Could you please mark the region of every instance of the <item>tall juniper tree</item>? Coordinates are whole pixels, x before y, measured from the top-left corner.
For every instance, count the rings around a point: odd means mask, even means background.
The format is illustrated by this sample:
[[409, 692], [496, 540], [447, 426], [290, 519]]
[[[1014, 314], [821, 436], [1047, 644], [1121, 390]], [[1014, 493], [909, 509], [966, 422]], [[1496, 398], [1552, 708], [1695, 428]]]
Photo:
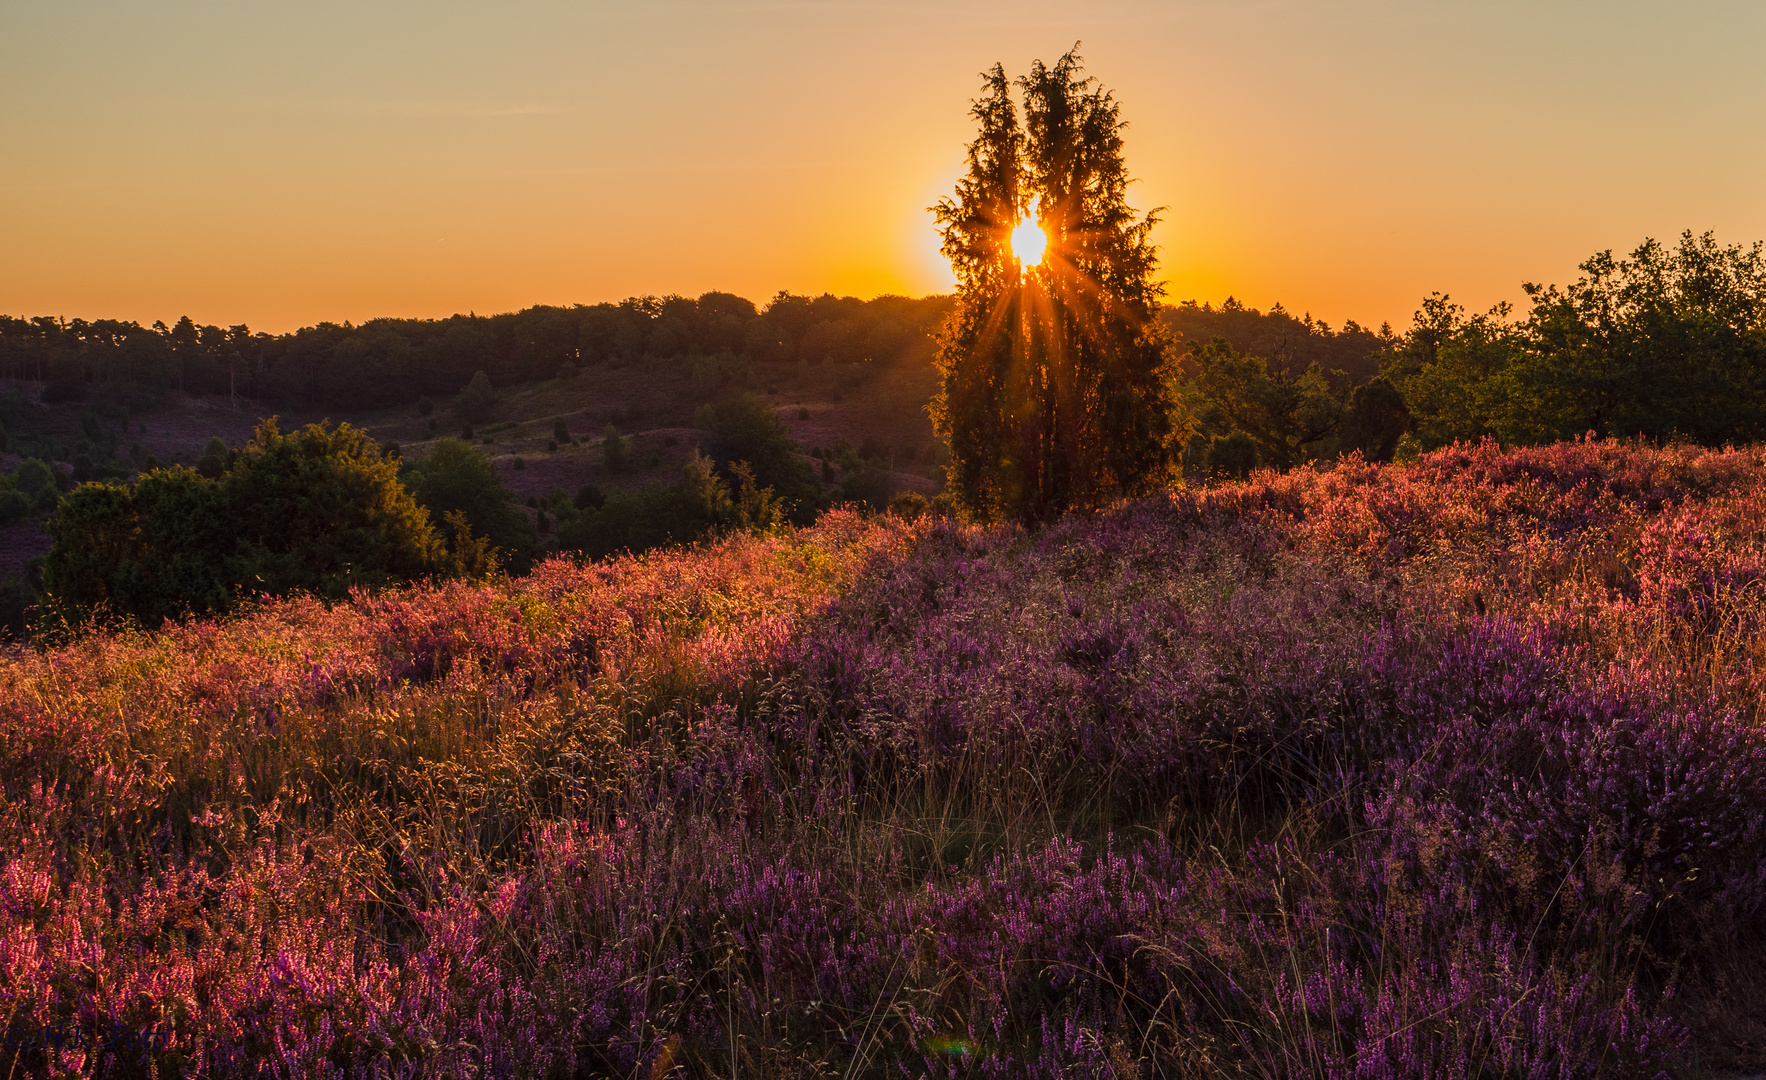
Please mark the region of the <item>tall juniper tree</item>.
[[[1038, 60], [1027, 75], [1010, 81], [999, 64], [984, 76], [983, 92], [971, 108], [980, 129], [955, 192], [933, 208], [947, 255], [958, 278], [957, 306], [940, 333], [938, 360], [943, 379], [932, 417], [953, 451], [947, 476], [969, 508], [984, 518], [1036, 521], [1156, 487], [1169, 479], [1176, 456], [1171, 348], [1154, 316], [1162, 287], [1152, 280], [1157, 252], [1149, 237], [1157, 215], [1138, 216], [1126, 203], [1129, 179], [1123, 159], [1120, 111], [1113, 95], [1085, 76], [1075, 47], [1050, 68]], [[1046, 251], [1033, 266], [1013, 252], [1014, 228], [1034, 220], [1046, 236]], [[1022, 92], [1022, 124], [1012, 92]]]

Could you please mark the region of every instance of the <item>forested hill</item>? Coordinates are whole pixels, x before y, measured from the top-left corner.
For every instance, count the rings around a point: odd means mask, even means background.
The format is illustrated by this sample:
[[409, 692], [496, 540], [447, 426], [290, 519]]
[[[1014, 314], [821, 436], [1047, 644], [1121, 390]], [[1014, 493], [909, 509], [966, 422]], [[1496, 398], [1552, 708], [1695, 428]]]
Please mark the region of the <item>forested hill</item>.
[[[1648, 239], [1623, 260], [1601, 251], [1579, 265], [1582, 276], [1568, 287], [1525, 285], [1531, 310], [1470, 313], [1441, 293], [1425, 298], [1404, 333], [1295, 317], [1280, 305], [1262, 312], [1231, 299], [1219, 307], [1186, 302], [1160, 309], [1184, 356], [1185, 407], [1195, 431], [1185, 468], [1242, 475], [1256, 465], [1285, 468], [1355, 449], [1370, 459], [1390, 460], [1405, 434], [1422, 450], [1490, 435], [1512, 446], [1597, 434], [1717, 444], [1766, 439], [1766, 246], [1723, 246], [1710, 234], [1685, 233], [1673, 247]], [[763, 307], [726, 292], [697, 297], [640, 297], [589, 306], [537, 307], [510, 314], [317, 325], [279, 336], [179, 321], [175, 324], [0, 317], [0, 378], [42, 385], [42, 404], [79, 401], [149, 412], [167, 392], [240, 398], [263, 414], [322, 411], [334, 414], [452, 399], [482, 371], [494, 387], [550, 379], [582, 367], [649, 359], [689, 358], [693, 384], [753, 383], [757, 368], [878, 361], [881, 368], [929, 374], [934, 332], [952, 308], [951, 297], [806, 297], [781, 292]]]
[[96, 390], [150, 395], [173, 390], [191, 394], [237, 395], [271, 407], [352, 410], [407, 403], [422, 395], [451, 398], [480, 370], [498, 385], [555, 377], [562, 368], [656, 357], [728, 355], [774, 364], [930, 359], [930, 335], [949, 309], [950, 298], [797, 296], [781, 292], [763, 308], [732, 294], [711, 291], [697, 298], [639, 296], [616, 303], [536, 308], [494, 316], [457, 315], [444, 319], [377, 319], [358, 325], [325, 323], [280, 335], [254, 333], [246, 326], [199, 326], [186, 316], [174, 324], [0, 317], [0, 378], [46, 382], [45, 402], [81, 401]]
[[[170, 326], [122, 321], [0, 316], [0, 379], [38, 381], [46, 404], [99, 398], [149, 398], [166, 391], [235, 396], [272, 408], [345, 411], [409, 404], [420, 395], [449, 400], [481, 370], [498, 386], [556, 377], [563, 368], [682, 356], [737, 357], [766, 364], [843, 363], [867, 360], [931, 363], [932, 336], [950, 308], [951, 298], [799, 296], [781, 292], [762, 308], [732, 293], [710, 292], [698, 297], [632, 297], [618, 303], [533, 308], [491, 316], [457, 315], [444, 319], [375, 319], [359, 325], [324, 323], [280, 335], [195, 323], [187, 316]], [[1349, 321], [1335, 332], [1326, 322], [1292, 316], [1279, 303], [1265, 313], [1230, 298], [1219, 307], [1190, 301], [1163, 309], [1162, 320], [1180, 343], [1226, 339], [1239, 354], [1266, 357], [1274, 369], [1297, 377], [1310, 366], [1345, 374], [1353, 385], [1368, 381], [1400, 340], [1385, 326], [1377, 334]]]
[[[457, 315], [444, 319], [375, 319], [359, 325], [323, 323], [281, 335], [254, 333], [246, 326], [197, 325], [187, 316], [173, 324], [0, 315], [0, 378], [47, 382], [47, 401], [82, 401], [96, 387], [150, 392], [176, 389], [195, 394], [230, 394], [279, 405], [347, 409], [407, 403], [416, 394], [450, 398], [480, 369], [497, 385], [554, 377], [565, 363], [580, 367], [611, 360], [723, 353], [769, 363], [930, 359], [931, 335], [950, 308], [951, 298], [797, 296], [781, 292], [763, 308], [730, 293], [710, 292], [698, 297], [635, 297], [616, 303], [530, 309], [492, 316]], [[1324, 321], [1293, 316], [1278, 303], [1266, 313], [1229, 298], [1220, 307], [1189, 301], [1163, 309], [1162, 319], [1180, 341], [1226, 340], [1241, 354], [1262, 356], [1296, 376], [1315, 362], [1324, 371], [1342, 371], [1358, 384], [1378, 373], [1380, 358], [1400, 341], [1387, 326], [1372, 332], [1350, 320], [1336, 332]]]

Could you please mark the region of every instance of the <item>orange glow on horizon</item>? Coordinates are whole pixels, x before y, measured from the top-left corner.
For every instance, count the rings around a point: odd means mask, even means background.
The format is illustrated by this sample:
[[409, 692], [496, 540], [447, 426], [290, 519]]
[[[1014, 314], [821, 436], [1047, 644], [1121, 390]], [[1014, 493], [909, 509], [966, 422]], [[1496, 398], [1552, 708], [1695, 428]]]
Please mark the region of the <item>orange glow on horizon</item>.
[[1750, 51], [1766, 33], [1766, 7], [1723, 1], [1692, 10], [1628, 7], [1591, 28], [1575, 6], [1508, 11], [1469, 5], [1297, 5], [1275, 18], [1258, 5], [1070, 5], [1031, 0], [1003, 27], [993, 6], [958, 0], [932, 14], [914, 5], [600, 5], [541, 0], [514, 9], [490, 6], [213, 5], [174, 0], [149, 6], [12, 5], [0, 11], [0, 140], [19, 148], [0, 172], [0, 314], [197, 322], [281, 333], [314, 323], [447, 315], [722, 289], [763, 304], [776, 293], [921, 296], [954, 287], [926, 208], [952, 192], [976, 127], [968, 109], [993, 61], [1017, 71], [1082, 41], [1087, 70], [1122, 103], [1133, 207], [1168, 207], [1153, 234], [1169, 302], [1225, 300], [1401, 329], [1432, 290], [1474, 309], [1523, 300], [1522, 281], [1569, 283], [1590, 254], [1712, 229], [1727, 244], [1766, 238], [1765, 143], [1754, 103], [1766, 99], [1766, 72]]

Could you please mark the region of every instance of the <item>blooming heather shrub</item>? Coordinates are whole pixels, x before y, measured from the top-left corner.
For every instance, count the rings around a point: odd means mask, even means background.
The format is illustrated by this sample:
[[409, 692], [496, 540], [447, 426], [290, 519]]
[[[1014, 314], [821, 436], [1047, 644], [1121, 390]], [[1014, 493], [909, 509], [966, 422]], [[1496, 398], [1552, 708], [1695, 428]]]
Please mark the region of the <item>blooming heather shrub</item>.
[[[1694, 922], [1714, 905], [1731, 925], [1766, 919], [1766, 895], [1759, 886], [1766, 863], [1766, 733], [1721, 707], [1688, 708], [1667, 702], [1617, 673], [1596, 680], [1580, 676], [1552, 654], [1545, 636], [1499, 620], [1477, 620], [1426, 656], [1388, 648], [1369, 666], [1389, 687], [1377, 725], [1394, 731], [1418, 725], [1403, 718], [1437, 716], [1427, 748], [1390, 754], [1384, 762], [1383, 800], [1415, 800], [1428, 808], [1457, 840], [1453, 858], [1485, 863], [1497, 849], [1521, 853], [1532, 869], [1508, 873], [1511, 892], [1528, 876], [1575, 888], [1585, 902], [1607, 893], [1602, 935], [1645, 936], [1658, 955], [1684, 955], [1693, 944]], [[1391, 812], [1369, 808], [1368, 818], [1378, 823]]]
[[[1679, 621], [1706, 626], [1719, 615], [1725, 602], [1766, 586], [1766, 493], [1757, 488], [1724, 496], [1704, 504], [1671, 506], [1642, 530], [1638, 543], [1638, 606]], [[1746, 632], [1756, 630], [1758, 625], [1749, 621], [1739, 628]]]
[[[1631, 450], [1590, 442], [1504, 456], [1489, 445], [1435, 455], [1409, 474], [1354, 465], [1143, 503], [1033, 536], [937, 529], [889, 577], [866, 580], [804, 644], [803, 669], [813, 677], [796, 735], [830, 750], [905, 817], [933, 818], [992, 796], [996, 815], [1027, 820], [1055, 805], [1074, 828], [1105, 793], [1129, 808], [1230, 806], [1246, 817], [1355, 806], [1335, 827], [1385, 830], [1394, 848], [1365, 856], [1378, 863], [1421, 843], [1407, 834], [1427, 826], [1437, 874], [1490, 911], [1452, 931], [1482, 938], [1512, 960], [1563, 975], [1592, 950], [1608, 949], [1657, 990], [1718, 939], [1757, 950], [1766, 854], [1759, 807], [1766, 804], [1766, 778], [1752, 650], [1733, 632], [1757, 611], [1757, 455]], [[1677, 1042], [1608, 965], [1587, 968], [1554, 1024], [1640, 1032], [1635, 1061], [1660, 1060]], [[1686, 672], [1715, 666], [1716, 697], [1685, 685]], [[1711, 611], [1721, 605], [1731, 637], [1713, 642]], [[1016, 804], [997, 790], [1004, 778], [1024, 778]], [[1575, 1062], [1568, 1042], [1536, 1061]], [[1400, 822], [1389, 811], [1399, 800], [1423, 808]], [[1491, 1046], [1512, 1041], [1493, 1027], [1481, 1037]], [[917, 788], [941, 793], [929, 811]]]
[[1111, 521], [1069, 523], [1032, 538], [938, 525], [885, 581], [863, 585], [818, 633], [805, 638], [801, 666], [816, 682], [823, 708], [800, 716], [867, 771], [921, 783], [929, 774], [941, 789], [982, 783], [953, 769], [996, 776], [1023, 773], [1047, 784], [1103, 790], [1136, 803], [1186, 797], [1201, 804], [1246, 786], [1318, 785], [1327, 766], [1307, 749], [1361, 660], [1361, 640], [1395, 601], [1386, 589], [1283, 551], [1270, 530], [1242, 521], [1202, 529], [1187, 508], [1138, 508], [1129, 527]]
[[586, 565], [553, 560], [520, 581], [416, 587], [327, 605], [295, 599], [150, 635], [105, 635], [0, 659], [0, 1053], [14, 1075], [371, 1076], [1656, 1076], [1703, 1063], [1756, 1067], [1766, 1031], [1744, 1004], [1766, 989], [1766, 738], [1761, 453], [1588, 442], [1505, 452], [1490, 444], [1449, 447], [1404, 468], [1344, 464], [1135, 502], [1033, 531], [830, 515], [812, 530]]
[[1193, 1052], [1263, 1075], [1419, 1077], [1650, 1075], [1675, 1060], [1684, 1037], [1671, 1021], [1647, 1013], [1630, 987], [1616, 988], [1582, 957], [1540, 949], [1523, 927], [1478, 910], [1485, 883], [1434, 862], [1431, 829], [1410, 832], [1422, 845], [1407, 851], [1391, 849], [1378, 832], [1348, 843], [1342, 851], [1304, 853], [1290, 841], [1254, 845], [1243, 868], [1196, 876], [1196, 905], [1148, 938], [1183, 1013], [1173, 1037]]
[[[444, 942], [429, 910], [488, 870], [525, 857], [527, 832], [548, 817], [597, 813], [646, 769], [673, 766], [678, 739], [630, 740], [632, 730], [676, 735], [772, 661], [796, 622], [825, 602], [831, 589], [907, 535], [898, 526], [835, 515], [795, 538], [732, 541], [685, 553], [580, 567], [558, 561], [507, 587], [431, 586], [327, 608], [312, 601], [278, 601], [234, 620], [193, 623], [161, 635], [97, 636], [45, 654], [15, 654], [0, 670], [0, 790], [11, 813], [0, 859], [38, 901], [7, 907], [13, 955], [0, 1006], [21, 1041], [55, 1023], [136, 1023], [136, 1004], [118, 1013], [110, 993], [143, 943], [153, 957], [246, 934], [255, 948], [211, 954], [220, 969], [197, 980], [200, 1000], [177, 1005], [175, 984], [149, 994], [154, 1032], [169, 1033], [178, 1066], [227, 1073], [226, 1061], [279, 1059], [288, 1075], [309, 1075], [317, 1059], [364, 1062], [428, 1044], [422, 1031], [367, 1040], [365, 1015], [417, 1015], [401, 993], [446, 1016], [458, 1003], [409, 981]], [[294, 1017], [295, 999], [253, 989], [261, 950], [322, 974], [353, 1006], [314, 998]], [[131, 897], [170, 891], [175, 935], [141, 938], [110, 911]], [[213, 902], [234, 888], [280, 907], [306, 895], [323, 930]], [[252, 884], [257, 867], [290, 877], [270, 887]], [[359, 983], [377, 970], [386, 986], [370, 996]], [[259, 1008], [261, 1025], [219, 1021]], [[434, 959], [447, 971], [463, 948]]]

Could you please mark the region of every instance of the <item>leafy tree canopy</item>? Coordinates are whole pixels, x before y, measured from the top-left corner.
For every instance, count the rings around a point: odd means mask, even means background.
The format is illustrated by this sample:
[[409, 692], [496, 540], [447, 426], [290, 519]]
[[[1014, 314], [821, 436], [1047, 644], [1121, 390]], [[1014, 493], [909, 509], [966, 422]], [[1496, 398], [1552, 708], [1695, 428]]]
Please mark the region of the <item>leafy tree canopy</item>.
[[1386, 372], [1416, 418], [1418, 439], [1424, 448], [1491, 433], [1506, 443], [1539, 443], [1594, 432], [1618, 437], [1682, 438], [1706, 444], [1766, 439], [1766, 247], [1720, 246], [1710, 232], [1696, 237], [1689, 230], [1672, 249], [1650, 238], [1622, 260], [1603, 250], [1581, 264], [1582, 277], [1570, 287], [1525, 285], [1532, 309], [1516, 321], [1505, 304], [1472, 317], [1443, 294], [1426, 299], [1403, 346], [1392, 355]]
[[398, 463], [387, 459], [367, 432], [345, 423], [333, 428], [317, 423], [286, 435], [280, 432], [274, 418], [261, 422], [254, 437], [221, 482], [240, 537], [237, 546], [258, 568], [263, 591], [279, 594], [298, 589], [339, 598], [354, 584], [376, 586], [447, 571], [445, 552], [426, 515], [398, 481]]
[[1192, 388], [1200, 397], [1199, 411], [1202, 429], [1223, 436], [1242, 432], [1254, 445], [1259, 464], [1286, 470], [1311, 459], [1323, 443], [1338, 432], [1343, 410], [1316, 364], [1297, 377], [1281, 369], [1271, 371], [1265, 357], [1239, 355], [1224, 339], [1206, 343], [1192, 342], [1188, 353], [1199, 374]]

